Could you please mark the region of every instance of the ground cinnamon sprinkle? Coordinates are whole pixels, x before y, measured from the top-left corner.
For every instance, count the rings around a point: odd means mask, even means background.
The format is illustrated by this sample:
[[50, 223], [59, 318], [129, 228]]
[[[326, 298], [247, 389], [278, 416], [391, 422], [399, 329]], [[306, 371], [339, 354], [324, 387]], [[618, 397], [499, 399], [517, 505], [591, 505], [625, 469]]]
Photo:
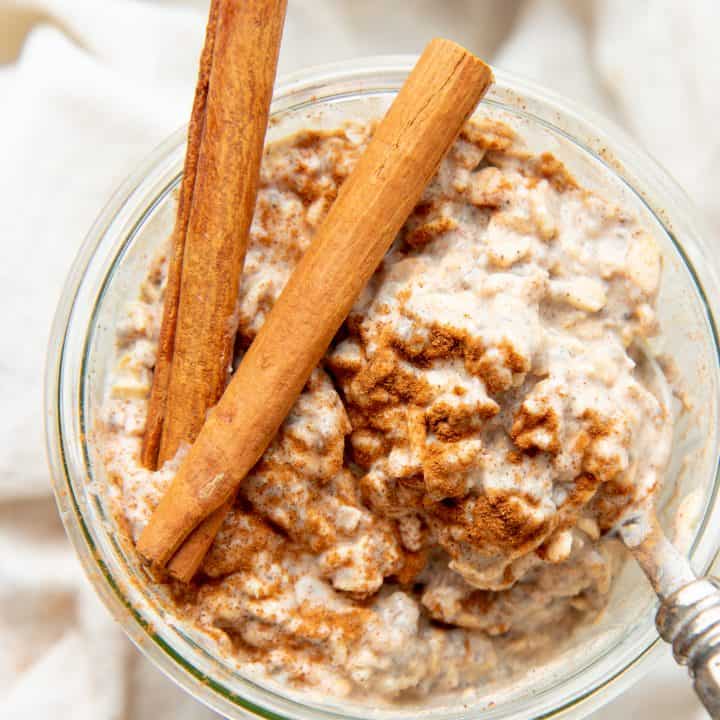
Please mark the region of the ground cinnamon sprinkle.
[[[665, 439], [668, 417], [627, 358], [634, 339], [654, 331], [655, 257], [631, 215], [578, 186], [568, 169], [551, 155], [533, 156], [513, 128], [489, 116], [467, 124], [266, 453], [251, 472], [192, 586], [172, 589], [174, 607], [249, 671], [301, 688], [379, 702], [437, 697], [512, 677], [563, 646], [576, 626], [597, 617], [607, 602], [618, 551], [603, 536], [639, 496], [657, 485], [657, 478], [641, 476], [637, 459]], [[266, 148], [238, 307], [237, 362], [254, 337], [375, 128], [354, 124], [328, 131], [305, 130]], [[167, 261], [160, 255], [139, 296], [118, 327], [118, 369], [106, 405], [101, 444], [106, 467], [116, 480], [117, 514], [136, 538], [178, 467], [179, 458], [153, 474], [138, 464]]]

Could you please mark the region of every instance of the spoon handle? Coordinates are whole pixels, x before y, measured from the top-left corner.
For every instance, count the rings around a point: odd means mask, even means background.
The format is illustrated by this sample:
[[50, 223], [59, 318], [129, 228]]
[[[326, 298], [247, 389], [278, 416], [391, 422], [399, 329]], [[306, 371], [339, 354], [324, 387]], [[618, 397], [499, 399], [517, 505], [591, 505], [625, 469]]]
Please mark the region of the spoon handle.
[[672, 593], [663, 600], [656, 617], [656, 626], [661, 637], [672, 645], [675, 660], [682, 665], [687, 665], [694, 682], [694, 689], [712, 719], [720, 719], [720, 581], [712, 576], [694, 580]]

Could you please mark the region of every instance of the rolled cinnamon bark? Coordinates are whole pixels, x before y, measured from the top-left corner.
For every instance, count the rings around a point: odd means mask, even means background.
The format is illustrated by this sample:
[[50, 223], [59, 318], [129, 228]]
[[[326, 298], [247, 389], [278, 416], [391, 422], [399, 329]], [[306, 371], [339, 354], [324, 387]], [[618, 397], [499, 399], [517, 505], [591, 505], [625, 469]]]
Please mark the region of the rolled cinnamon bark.
[[[203, 424], [207, 410], [215, 404], [226, 386], [235, 337], [234, 320], [239, 284], [257, 192], [261, 160], [287, 0], [212, 0], [188, 135], [188, 141], [166, 289], [163, 315], [141, 459], [146, 468], [155, 469], [174, 456], [182, 442], [192, 443]], [[181, 579], [188, 580], [203, 558], [231, 505], [230, 500], [197, 528], [174, 556], [167, 570]]]
[[464, 123], [493, 80], [490, 68], [463, 48], [447, 40], [435, 39], [429, 43], [340, 192], [311, 244], [294, 271], [214, 410], [210, 413], [197, 438], [138, 541], [138, 551], [147, 561], [165, 566], [189, 534], [233, 496], [245, 476], [263, 454], [354, 303], [418, 200]]
[[287, 0], [212, 0], [188, 135], [186, 157], [174, 232], [159, 342], [141, 458], [144, 465], [153, 470], [175, 455], [181, 443], [194, 441], [204, 421], [207, 410], [215, 404], [226, 386], [235, 337], [234, 317], [239, 285], [256, 198], [260, 166]]

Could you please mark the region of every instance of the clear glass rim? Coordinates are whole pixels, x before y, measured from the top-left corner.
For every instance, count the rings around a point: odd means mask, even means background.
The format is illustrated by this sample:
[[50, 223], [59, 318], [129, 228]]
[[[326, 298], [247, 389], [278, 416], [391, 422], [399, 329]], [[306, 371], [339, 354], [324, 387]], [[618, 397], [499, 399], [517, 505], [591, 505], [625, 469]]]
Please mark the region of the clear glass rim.
[[[185, 142], [186, 127], [182, 127], [156, 148], [140, 167], [122, 184], [93, 224], [70, 271], [51, 331], [46, 370], [45, 395], [46, 444], [58, 508], [68, 534], [95, 589], [133, 642], [161, 671], [201, 701], [221, 713], [237, 713], [240, 709], [258, 716], [280, 720], [307, 715], [319, 718], [346, 718], [358, 716], [337, 713], [292, 700], [244, 678], [243, 689], [260, 701], [246, 697], [212, 678], [185, 658], [152, 626], [156, 618], [148, 618], [133, 605], [128, 592], [113, 575], [97, 548], [96, 529], [87, 524], [71, 480], [73, 463], [62, 410], [69, 411], [82, 430], [82, 403], [74, 388], [78, 378], [68, 374], [66, 360], [69, 331], [83, 299], [91, 301], [96, 308], [102, 293], [83, 288], [86, 272], [108, 232], [141, 187], [160, 174], [169, 157]], [[682, 225], [690, 228], [695, 245], [690, 251], [677, 240], [675, 217], [669, 217], [651, 196], [668, 197], [676, 207], [692, 208], [690, 201], [669, 175], [621, 132], [604, 120], [562, 97], [512, 74], [496, 70], [496, 92], [540, 104], [547, 113], [555, 112], [565, 126], [576, 121], [585, 129], [590, 128], [593, 136], [582, 141], [548, 119], [525, 109], [530, 118], [559, 132], [605, 164], [610, 172], [626, 181], [635, 194], [639, 194], [667, 232], [692, 275], [707, 312], [708, 326], [714, 342], [715, 362], [718, 366], [718, 342], [714, 318], [718, 310], [707, 290], [718, 287], [706, 234], [698, 231], [693, 217], [682, 217]], [[321, 94], [325, 85], [348, 85], [348, 92], [355, 96], [363, 94], [350, 88], [364, 79], [376, 81], [368, 92], [383, 92], [383, 81], [393, 93], [416, 60], [415, 56], [382, 56], [311, 68], [285, 76], [277, 84], [272, 112], [276, 114], [294, 109], [292, 98], [299, 94], [305, 96], [296, 106], [307, 105], [315, 89]], [[590, 712], [634, 682], [661, 648], [653, 631], [644, 646], [614, 675], [563, 701], [538, 708], [539, 714], [517, 702], [510, 703], [510, 714], [476, 710], [484, 718], [569, 717], [579, 710]], [[695, 541], [693, 552], [701, 542], [711, 521], [718, 519], [717, 507], [717, 457], [713, 495]], [[81, 376], [85, 373], [84, 361], [91, 324], [86, 325]], [[717, 545], [702, 570], [717, 562]], [[491, 94], [485, 103], [504, 104]], [[110, 264], [114, 265], [122, 255], [122, 248]], [[648, 184], [654, 186], [647, 197], [644, 193]], [[639, 175], [627, 168], [644, 168]], [[341, 87], [331, 97], [342, 95]], [[557, 692], [553, 687], [545, 695]]]

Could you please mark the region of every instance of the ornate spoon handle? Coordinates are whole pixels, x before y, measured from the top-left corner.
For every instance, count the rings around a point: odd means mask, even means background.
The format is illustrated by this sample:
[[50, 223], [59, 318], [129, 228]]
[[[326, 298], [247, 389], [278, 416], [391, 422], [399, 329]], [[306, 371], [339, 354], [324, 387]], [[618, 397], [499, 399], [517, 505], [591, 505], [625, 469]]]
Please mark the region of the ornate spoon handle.
[[620, 535], [650, 581], [661, 602], [656, 618], [656, 626], [661, 637], [672, 645], [675, 660], [682, 665], [687, 665], [696, 693], [712, 718], [720, 720], [720, 581], [712, 577], [698, 578], [687, 560], [668, 539], [663, 532], [654, 513], [642, 515], [620, 528]]
[[693, 680], [696, 693], [712, 718], [720, 719], [720, 582], [711, 576], [692, 581], [664, 599], [656, 616], [656, 626], [661, 637], [672, 645], [674, 657], [679, 664], [686, 665]]
[[[661, 529], [653, 505], [645, 505], [623, 520], [617, 529], [624, 544], [629, 549], [649, 580], [661, 603], [656, 616], [656, 627], [661, 637], [672, 645], [674, 657], [678, 664], [687, 665], [697, 695], [712, 719], [720, 720], [720, 580], [710, 577], [698, 578], [687, 559], [673, 544]], [[672, 395], [662, 370], [648, 347], [644, 345], [639, 348], [646, 359], [655, 381], [658, 399], [668, 411], [672, 406]]]

